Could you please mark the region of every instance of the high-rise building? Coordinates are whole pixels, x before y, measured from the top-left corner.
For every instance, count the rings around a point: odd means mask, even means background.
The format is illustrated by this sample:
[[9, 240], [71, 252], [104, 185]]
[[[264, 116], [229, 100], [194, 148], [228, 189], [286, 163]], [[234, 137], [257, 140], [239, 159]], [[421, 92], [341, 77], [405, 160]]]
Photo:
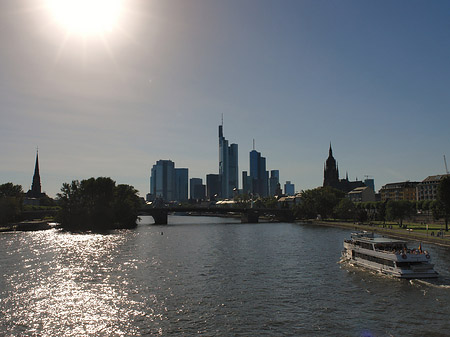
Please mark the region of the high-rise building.
[[165, 201], [172, 201], [176, 200], [176, 176], [174, 164], [171, 160], [158, 160], [151, 170], [150, 193], [156, 198], [161, 198]]
[[204, 188], [201, 188], [204, 186], [201, 178], [191, 178], [190, 181], [190, 199], [196, 200], [198, 199], [202, 199], [205, 197]]
[[219, 175], [217, 174], [208, 174], [206, 177], [206, 195], [211, 201], [211, 199], [215, 199], [219, 194], [220, 190], [220, 182]]
[[369, 187], [375, 192], [375, 188], [374, 179], [372, 178], [367, 178], [364, 180], [364, 184]]
[[234, 144], [228, 145], [228, 142], [223, 135], [223, 125], [219, 125], [219, 169], [220, 187], [220, 191], [219, 195], [223, 198], [233, 198], [233, 190], [238, 188], [238, 145]]
[[251, 176], [249, 176], [247, 171], [243, 171], [242, 174], [242, 193], [248, 195], [252, 193], [252, 183]]
[[290, 182], [292, 181], [286, 181], [285, 185], [284, 186], [285, 194], [289, 196], [291, 196], [295, 195], [295, 185]]
[[269, 188], [269, 196], [273, 196], [277, 195], [277, 188], [279, 185], [279, 170], [272, 170], [270, 171]]
[[175, 199], [178, 201], [183, 202], [188, 200], [188, 169], [186, 168], [175, 168], [176, 182], [176, 192]]
[[250, 175], [252, 183], [252, 193], [257, 194], [262, 197], [266, 197], [268, 194], [268, 173], [266, 170], [266, 158], [261, 156], [261, 153], [254, 150], [250, 151]]

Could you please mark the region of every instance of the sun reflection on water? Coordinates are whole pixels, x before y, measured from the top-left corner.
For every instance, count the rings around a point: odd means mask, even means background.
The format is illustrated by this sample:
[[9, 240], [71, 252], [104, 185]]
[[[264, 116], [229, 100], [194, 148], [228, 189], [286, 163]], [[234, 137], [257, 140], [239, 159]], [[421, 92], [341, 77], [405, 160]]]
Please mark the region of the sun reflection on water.
[[[130, 296], [130, 283], [128, 270], [138, 268], [136, 259], [131, 258], [122, 263], [117, 263], [120, 257], [118, 249], [122, 244], [125, 237], [119, 234], [74, 234], [48, 231], [33, 235], [23, 236], [22, 240], [26, 241], [30, 249], [24, 249], [24, 245], [19, 246], [14, 252], [10, 251], [8, 255], [16, 257], [15, 269], [4, 272], [6, 283], [4, 289], [8, 289], [8, 296], [1, 296], [5, 299], [2, 307], [7, 308], [2, 313], [2, 321], [8, 325], [18, 327], [26, 335], [69, 336], [92, 335], [134, 335], [139, 333], [133, 325], [133, 320], [149, 315], [140, 301], [133, 300]], [[47, 248], [43, 252], [42, 247]]]

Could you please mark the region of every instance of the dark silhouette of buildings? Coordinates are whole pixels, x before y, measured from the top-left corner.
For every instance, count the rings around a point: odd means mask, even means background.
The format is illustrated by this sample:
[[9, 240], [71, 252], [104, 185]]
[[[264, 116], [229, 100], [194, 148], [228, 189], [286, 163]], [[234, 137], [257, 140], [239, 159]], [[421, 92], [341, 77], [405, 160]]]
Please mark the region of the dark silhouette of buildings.
[[330, 142], [329, 155], [324, 166], [324, 176], [323, 187], [329, 186], [340, 190], [347, 193], [358, 187], [362, 187], [367, 186], [361, 181], [349, 181], [348, 176], [348, 172], [345, 179], [339, 179], [339, 172], [338, 165], [333, 155], [332, 148]]

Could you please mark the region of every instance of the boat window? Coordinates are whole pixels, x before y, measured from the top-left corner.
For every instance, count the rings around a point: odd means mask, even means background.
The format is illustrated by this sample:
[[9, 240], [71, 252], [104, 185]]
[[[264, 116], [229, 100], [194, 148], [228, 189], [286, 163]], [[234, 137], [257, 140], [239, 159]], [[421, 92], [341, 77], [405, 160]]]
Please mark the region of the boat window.
[[396, 262], [397, 267], [405, 269], [410, 269], [411, 266], [421, 265], [425, 264], [422, 262], [418, 262], [412, 261], [414, 262]]
[[360, 247], [366, 249], [373, 250], [373, 245], [371, 243], [361, 242], [360, 243]]
[[360, 252], [355, 252], [355, 256], [363, 259], [366, 260], [380, 264], [387, 266], [393, 267], [395, 266], [394, 261], [388, 260], [373, 256], [365, 254], [359, 253]]

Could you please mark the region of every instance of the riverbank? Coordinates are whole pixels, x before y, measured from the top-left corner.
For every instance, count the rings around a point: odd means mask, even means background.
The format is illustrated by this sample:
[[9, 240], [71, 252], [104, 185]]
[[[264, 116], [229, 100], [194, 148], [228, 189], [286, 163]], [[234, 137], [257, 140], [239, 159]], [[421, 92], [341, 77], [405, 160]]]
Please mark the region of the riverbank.
[[441, 246], [450, 247], [450, 233], [444, 232], [444, 236], [441, 237], [428, 235], [424, 233], [420, 233], [405, 229], [382, 227], [378, 225], [361, 224], [353, 223], [340, 222], [330, 221], [324, 221], [314, 220], [306, 223], [314, 225], [333, 227], [347, 228], [350, 230], [363, 230], [372, 232], [388, 236], [395, 238], [404, 239], [410, 241], [417, 241], [435, 244]]
[[32, 220], [30, 221], [25, 221], [17, 223], [11, 224], [1, 227], [0, 228], [0, 232], [21, 231], [30, 231], [47, 230], [55, 227], [55, 224], [46, 220]]

